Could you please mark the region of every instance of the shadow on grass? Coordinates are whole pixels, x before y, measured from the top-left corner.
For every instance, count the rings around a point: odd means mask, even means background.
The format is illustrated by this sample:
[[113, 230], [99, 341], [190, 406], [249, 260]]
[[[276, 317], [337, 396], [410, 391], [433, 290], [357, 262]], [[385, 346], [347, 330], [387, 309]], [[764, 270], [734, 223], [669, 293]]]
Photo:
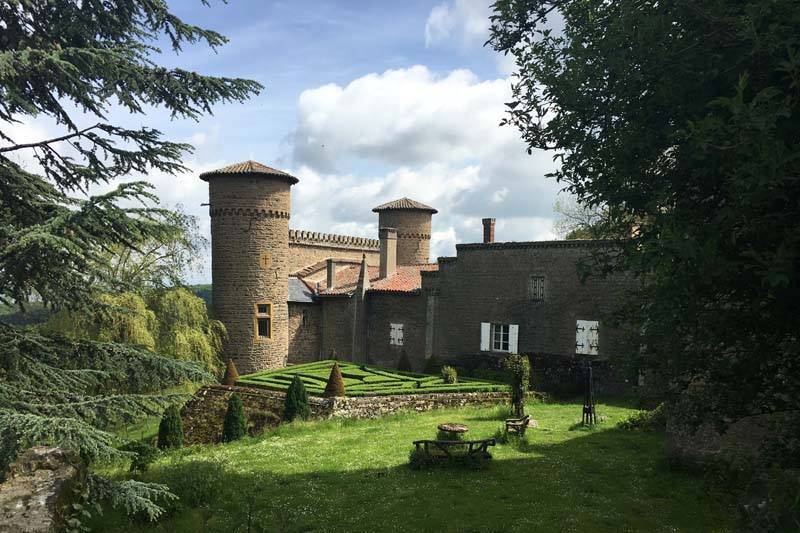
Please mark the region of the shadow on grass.
[[[503, 531], [547, 532], [569, 530], [588, 532], [644, 531], [719, 532], [731, 531], [728, 509], [707, 494], [703, 479], [685, 472], [670, 470], [661, 457], [661, 440], [657, 436], [610, 429], [580, 434], [559, 443], [537, 442], [534, 433], [524, 448], [526, 457], [508, 457], [512, 450], [493, 449], [494, 458], [486, 470], [439, 468], [428, 471], [414, 471], [405, 464], [386, 468], [356, 469], [341, 468], [282, 475], [256, 464], [230, 464], [223, 460], [195, 459], [189, 454], [170, 464], [158, 465], [145, 475], [145, 480], [168, 484], [182, 499], [156, 527], [131, 521], [112, 512], [94, 521], [94, 531], [167, 531], [175, 533], [186, 531], [226, 532], [243, 531]], [[314, 464], [300, 463], [297, 467], [313, 470]]]

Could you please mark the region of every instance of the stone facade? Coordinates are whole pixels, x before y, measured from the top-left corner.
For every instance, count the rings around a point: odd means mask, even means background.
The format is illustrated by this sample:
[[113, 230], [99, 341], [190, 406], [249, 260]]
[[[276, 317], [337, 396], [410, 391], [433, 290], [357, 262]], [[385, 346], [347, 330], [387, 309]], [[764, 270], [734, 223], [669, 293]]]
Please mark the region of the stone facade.
[[321, 347], [322, 307], [317, 304], [289, 302], [289, 351], [288, 364], [297, 364], [315, 361], [320, 359]]
[[[181, 412], [184, 428], [184, 440], [186, 445], [219, 442], [228, 400], [235, 392], [242, 399], [251, 434], [255, 434], [277, 424], [282, 419], [285, 395], [281, 392], [251, 387], [216, 385], [207, 385], [198, 390], [194, 397], [184, 406]], [[509, 394], [501, 392], [465, 393], [448, 393], [336, 398], [309, 397], [309, 407], [314, 418], [374, 418], [404, 410], [420, 412], [440, 408], [505, 403], [509, 402]]]
[[[576, 353], [576, 320], [599, 320], [599, 356], [608, 357], [629, 350], [624, 333], [612, 327], [612, 315], [638, 286], [632, 277], [620, 274], [604, 279], [590, 278], [584, 283], [579, 279], [577, 265], [579, 261], [587, 259], [594, 248], [605, 244], [595, 241], [554, 241], [550, 242], [518, 242], [457, 245], [457, 258], [440, 259], [438, 272], [423, 275], [423, 290], [436, 296], [433, 353], [444, 359], [456, 358], [461, 355], [481, 352], [488, 357], [503, 354], [481, 348], [481, 323], [518, 325], [518, 353], [572, 356]], [[544, 293], [541, 299], [532, 294], [532, 284], [544, 281]]]
[[416, 210], [387, 210], [379, 212], [379, 228], [393, 228], [397, 230], [397, 265], [411, 265], [430, 262], [430, 244], [432, 221], [432, 214], [426, 211]]
[[[402, 351], [406, 352], [415, 370], [422, 370], [424, 363], [425, 329], [425, 301], [419, 294], [413, 295], [386, 293], [377, 292], [369, 296], [367, 313], [369, 317], [368, 334], [368, 359], [370, 363], [389, 368], [396, 368]], [[392, 325], [402, 325], [403, 337], [402, 345], [392, 344], [390, 337]]]

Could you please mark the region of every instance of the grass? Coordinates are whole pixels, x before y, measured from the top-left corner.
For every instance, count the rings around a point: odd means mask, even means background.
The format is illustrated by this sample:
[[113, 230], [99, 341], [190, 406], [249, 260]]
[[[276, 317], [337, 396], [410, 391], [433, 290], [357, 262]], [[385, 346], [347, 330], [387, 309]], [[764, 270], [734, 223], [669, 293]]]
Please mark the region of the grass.
[[[344, 379], [346, 396], [366, 396], [400, 394], [412, 394], [446, 392], [505, 392], [509, 388], [505, 384], [469, 378], [460, 378], [458, 383], [450, 384], [445, 383], [441, 375], [429, 375], [389, 370], [377, 367], [339, 361], [339, 365]], [[333, 359], [316, 362], [292, 366], [276, 370], [266, 371], [242, 376], [236, 383], [240, 385], [255, 386], [276, 390], [285, 391], [295, 375], [299, 375], [310, 395], [322, 395], [333, 365]]]
[[[615, 424], [636, 411], [627, 407], [599, 404], [598, 411], [608, 419], [596, 429], [568, 429], [580, 419], [581, 403], [531, 404], [527, 407], [540, 426], [529, 431], [525, 446], [497, 445], [487, 470], [441, 469], [414, 471], [406, 465], [413, 440], [433, 437], [440, 422], [459, 422], [469, 425], [469, 438], [486, 438], [494, 435], [509, 411], [496, 407], [450, 409], [418, 413], [404, 413], [373, 420], [332, 420], [286, 424], [257, 437], [223, 445], [196, 446], [171, 452], [153, 464], [141, 479], [168, 484], [182, 500], [159, 524], [151, 525], [108, 511], [91, 524], [94, 531], [114, 532], [277, 531], [391, 532], [420, 531], [487, 531], [616, 533], [621, 532], [732, 532], [732, 514], [723, 495], [711, 496], [702, 478], [669, 469], [664, 460], [662, 434], [619, 430]], [[106, 474], [125, 476], [126, 466], [107, 467]]]

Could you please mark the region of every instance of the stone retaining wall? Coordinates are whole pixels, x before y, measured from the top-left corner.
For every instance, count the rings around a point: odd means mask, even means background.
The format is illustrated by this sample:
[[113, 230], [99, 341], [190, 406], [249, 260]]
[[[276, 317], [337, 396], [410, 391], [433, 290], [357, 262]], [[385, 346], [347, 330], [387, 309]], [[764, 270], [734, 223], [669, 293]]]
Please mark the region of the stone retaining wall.
[[[281, 392], [251, 387], [216, 385], [207, 385], [198, 390], [194, 397], [182, 408], [182, 415], [186, 445], [219, 442], [228, 399], [234, 392], [241, 397], [251, 434], [256, 434], [271, 426], [277, 425], [282, 417], [285, 395]], [[331, 398], [309, 397], [309, 405], [314, 418], [340, 417], [345, 418], [373, 418], [393, 413], [401, 410], [426, 411], [431, 409], [500, 403], [509, 401], [509, 394], [502, 392], [466, 392], [462, 393], [445, 393]]]

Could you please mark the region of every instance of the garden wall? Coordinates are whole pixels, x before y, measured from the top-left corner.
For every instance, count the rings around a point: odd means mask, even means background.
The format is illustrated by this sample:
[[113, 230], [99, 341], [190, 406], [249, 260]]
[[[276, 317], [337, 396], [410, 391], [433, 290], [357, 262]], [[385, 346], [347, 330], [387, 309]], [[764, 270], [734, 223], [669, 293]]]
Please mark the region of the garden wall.
[[[284, 405], [284, 393], [252, 387], [217, 385], [207, 385], [198, 390], [194, 397], [181, 409], [186, 445], [219, 442], [228, 400], [233, 393], [238, 394], [242, 399], [251, 434], [256, 434], [278, 423], [282, 416]], [[372, 418], [389, 414], [402, 410], [426, 411], [430, 409], [509, 402], [509, 394], [504, 392], [467, 392], [463, 393], [445, 393], [331, 398], [309, 397], [309, 404], [314, 418], [340, 417], [345, 418]]]

